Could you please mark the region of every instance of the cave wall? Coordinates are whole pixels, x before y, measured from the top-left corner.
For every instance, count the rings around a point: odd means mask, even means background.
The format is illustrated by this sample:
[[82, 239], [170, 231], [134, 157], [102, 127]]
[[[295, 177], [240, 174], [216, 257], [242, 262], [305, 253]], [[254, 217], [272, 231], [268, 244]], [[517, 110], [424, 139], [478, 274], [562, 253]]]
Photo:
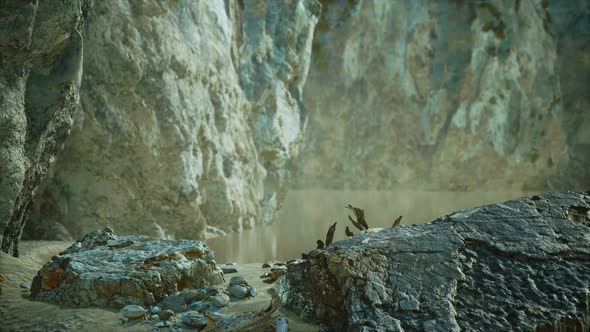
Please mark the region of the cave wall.
[[304, 151], [297, 165], [296, 188], [364, 189], [481, 190], [531, 190], [580, 189], [590, 186], [590, 130], [590, 112], [590, 3], [585, 0], [408, 1], [404, 0], [378, 1], [357, 0], [343, 1], [324, 0], [322, 13], [315, 32], [311, 69], [304, 91], [304, 101], [310, 117]]
[[53, 2], [39, 1], [5, 0], [0, 7], [0, 227], [2, 231], [1, 250], [18, 256], [18, 244], [31, 204], [31, 200], [57, 152], [63, 145], [72, 124], [72, 117], [78, 107], [80, 82], [82, 73], [83, 45], [81, 33], [88, 2], [83, 0]]
[[118, 232], [177, 238], [203, 238], [206, 232], [236, 231], [270, 221], [283, 196], [292, 158], [297, 155], [305, 123], [301, 98], [310, 60], [312, 38], [319, 8], [312, 0], [282, 1], [192, 1], [188, 0], [150, 1], [116, 0], [95, 2], [89, 13], [84, 32], [85, 48], [80, 111], [76, 113], [72, 132], [38, 194], [34, 203], [26, 234], [29, 238], [73, 239], [99, 227], [110, 225]]

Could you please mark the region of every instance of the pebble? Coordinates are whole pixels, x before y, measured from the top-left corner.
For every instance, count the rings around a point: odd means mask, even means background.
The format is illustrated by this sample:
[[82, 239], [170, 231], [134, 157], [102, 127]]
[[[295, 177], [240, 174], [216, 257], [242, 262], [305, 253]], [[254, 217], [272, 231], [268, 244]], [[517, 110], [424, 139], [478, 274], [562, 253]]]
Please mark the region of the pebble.
[[263, 273], [260, 277], [261, 278], [267, 278], [271, 277], [271, 272], [267, 272]]
[[233, 285], [228, 287], [228, 290], [231, 295], [235, 297], [242, 298], [246, 297], [248, 293], [248, 289], [245, 287], [241, 285]]
[[207, 324], [208, 322], [208, 318], [198, 312], [194, 311], [189, 311], [182, 314], [182, 321], [186, 324], [196, 328], [200, 329], [204, 328]]
[[19, 287], [24, 289], [28, 289], [30, 288], [30, 284], [26, 283], [21, 283], [19, 286]]
[[251, 297], [255, 297], [257, 295], [257, 291], [255, 287], [250, 287], [248, 291], [248, 292], [250, 296]]
[[152, 314], [156, 314], [160, 313], [162, 309], [159, 307], [157, 306], [155, 306], [151, 308], [150, 311]]
[[166, 321], [162, 321], [157, 323], [153, 326], [157, 328], [165, 327], [169, 327], [171, 325]]
[[230, 278], [229, 284], [230, 286], [239, 285], [248, 285], [248, 283], [244, 278], [237, 276]]
[[167, 320], [175, 314], [174, 311], [170, 310], [162, 310], [158, 315], [159, 319], [165, 321]]
[[138, 305], [126, 305], [126, 306], [122, 308], [120, 312], [122, 316], [126, 317], [127, 318], [135, 319], [144, 317], [147, 311], [142, 307]]
[[154, 314], [150, 316], [150, 320], [158, 320], [159, 318], [157, 314]]
[[237, 273], [238, 272], [237, 268], [233, 267], [221, 267], [222, 272], [225, 274]]
[[224, 307], [228, 305], [230, 300], [229, 296], [225, 295], [227, 294], [220, 293], [216, 295], [215, 295], [213, 299], [213, 304], [218, 307]]

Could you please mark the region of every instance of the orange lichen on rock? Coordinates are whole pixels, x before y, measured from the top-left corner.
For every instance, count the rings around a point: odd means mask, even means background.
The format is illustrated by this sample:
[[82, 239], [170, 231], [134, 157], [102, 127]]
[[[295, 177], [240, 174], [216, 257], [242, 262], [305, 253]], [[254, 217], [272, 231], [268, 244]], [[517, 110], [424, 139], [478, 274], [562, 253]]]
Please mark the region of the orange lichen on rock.
[[45, 268], [40, 271], [42, 278], [42, 289], [47, 290], [54, 289], [60, 285], [64, 278], [64, 270], [60, 268]]

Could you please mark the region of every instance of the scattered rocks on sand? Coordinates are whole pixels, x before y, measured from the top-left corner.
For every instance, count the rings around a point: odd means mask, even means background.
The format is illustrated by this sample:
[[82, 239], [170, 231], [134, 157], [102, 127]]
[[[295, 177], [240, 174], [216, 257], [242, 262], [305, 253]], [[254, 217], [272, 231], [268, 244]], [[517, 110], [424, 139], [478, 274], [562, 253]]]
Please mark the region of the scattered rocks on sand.
[[122, 307], [127, 304], [150, 306], [164, 299], [165, 294], [171, 294], [181, 289], [196, 288], [223, 283], [223, 272], [216, 266], [212, 251], [200, 241], [184, 240], [170, 240], [154, 239], [142, 236], [116, 236], [111, 228], [107, 228], [90, 233], [60, 254], [54, 257], [39, 271], [32, 284], [31, 295], [35, 299], [70, 305], [88, 305]]
[[331, 330], [344, 331], [509, 331], [586, 331], [590, 315], [588, 286], [590, 282], [590, 193], [549, 193], [455, 212], [427, 224], [403, 225], [383, 230], [375, 234], [361, 234], [333, 243], [327, 249], [310, 251], [307, 262], [290, 266], [286, 276], [278, 280], [277, 292], [283, 303], [306, 320], [329, 322]]

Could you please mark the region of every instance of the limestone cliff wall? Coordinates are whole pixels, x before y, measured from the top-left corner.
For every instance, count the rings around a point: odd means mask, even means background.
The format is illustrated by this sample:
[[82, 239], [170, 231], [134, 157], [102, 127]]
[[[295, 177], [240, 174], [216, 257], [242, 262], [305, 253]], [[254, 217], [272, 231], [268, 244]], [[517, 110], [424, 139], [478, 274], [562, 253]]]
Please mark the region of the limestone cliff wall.
[[583, 188], [589, 186], [590, 150], [590, 94], [590, 5], [589, 1], [526, 0], [460, 1], [353, 0], [349, 1], [322, 1], [323, 9], [314, 40], [312, 64], [304, 93], [310, 124], [297, 178], [299, 187], [358, 188], [392, 189], [415, 188], [442, 190], [481, 190]]
[[0, 227], [2, 231], [1, 250], [18, 256], [18, 243], [32, 198], [54, 157], [69, 133], [72, 122], [72, 117], [78, 106], [80, 82], [82, 73], [83, 47], [81, 32], [83, 26], [84, 16], [88, 3], [83, 0], [52, 2], [39, 1], [5, 0], [0, 6]]
[[297, 153], [305, 122], [301, 104], [302, 91], [309, 65], [313, 32], [319, 10], [312, 1], [230, 1], [214, 0], [144, 1], [118, 0], [114, 1], [95, 1], [86, 23], [84, 66], [81, 95], [81, 111], [76, 114], [72, 132], [36, 199], [26, 236], [37, 238], [76, 238], [98, 227], [109, 225], [122, 234], [132, 233], [181, 238], [202, 238], [208, 224], [225, 231], [240, 230], [269, 220], [280, 203], [291, 160]]

